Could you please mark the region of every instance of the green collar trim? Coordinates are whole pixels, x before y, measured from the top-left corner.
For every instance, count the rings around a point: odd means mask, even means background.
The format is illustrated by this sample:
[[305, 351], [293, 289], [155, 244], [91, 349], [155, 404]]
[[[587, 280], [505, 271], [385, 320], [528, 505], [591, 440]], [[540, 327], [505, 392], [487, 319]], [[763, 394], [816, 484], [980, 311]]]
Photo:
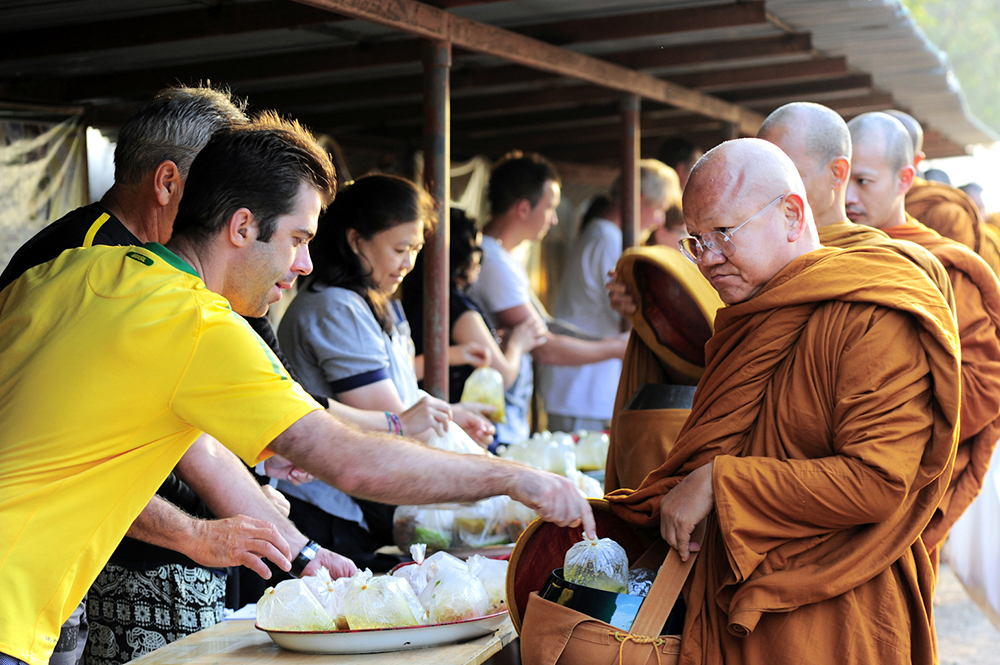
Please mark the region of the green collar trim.
[[190, 274], [201, 279], [201, 277], [193, 267], [170, 250], [159, 243], [151, 242], [143, 245], [143, 248], [155, 254], [172, 266], [182, 271]]

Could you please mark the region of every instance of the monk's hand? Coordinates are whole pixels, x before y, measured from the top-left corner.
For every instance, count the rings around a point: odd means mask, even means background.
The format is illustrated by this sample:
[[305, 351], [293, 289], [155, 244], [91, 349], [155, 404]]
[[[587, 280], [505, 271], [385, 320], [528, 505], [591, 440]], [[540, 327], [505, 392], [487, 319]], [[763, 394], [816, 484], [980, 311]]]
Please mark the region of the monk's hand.
[[712, 480], [713, 463], [709, 463], [697, 469], [686, 477], [662, 498], [660, 504], [661, 534], [664, 540], [678, 551], [683, 561], [687, 561], [691, 552], [700, 551], [700, 543], [690, 542], [691, 535], [698, 524], [710, 513], [714, 506], [714, 495]]
[[635, 297], [630, 292], [627, 287], [619, 278], [615, 271], [611, 271], [607, 274], [610, 280], [606, 285], [610, 302], [611, 308], [624, 318], [627, 318], [637, 310]]
[[227, 518], [211, 520], [198, 520], [194, 521], [193, 551], [184, 553], [196, 562], [206, 567], [221, 568], [240, 565], [250, 568], [266, 579], [271, 578], [271, 572], [261, 558], [266, 558], [286, 572], [291, 566], [291, 551], [287, 542], [274, 525], [269, 522], [241, 515]]
[[343, 577], [350, 577], [356, 574], [358, 571], [357, 567], [353, 561], [329, 550], [321, 547], [312, 561], [304, 568], [302, 576], [308, 576], [318, 574], [321, 568], [326, 568], [329, 572], [332, 579], [337, 579]]
[[577, 489], [574, 483], [566, 478], [530, 467], [517, 465], [512, 485], [508, 493], [510, 497], [536, 511], [541, 519], [565, 527], [574, 527], [581, 526], [586, 534], [592, 539], [596, 539], [596, 525], [591, 508], [587, 500]]

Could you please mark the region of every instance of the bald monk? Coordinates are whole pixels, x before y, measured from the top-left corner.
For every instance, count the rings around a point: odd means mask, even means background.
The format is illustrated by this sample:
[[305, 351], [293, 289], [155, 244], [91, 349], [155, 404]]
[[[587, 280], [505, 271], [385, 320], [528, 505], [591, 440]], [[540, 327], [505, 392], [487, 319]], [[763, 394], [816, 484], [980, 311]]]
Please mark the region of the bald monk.
[[[717, 313], [714, 335], [706, 348], [707, 369], [697, 388], [691, 414], [665, 464], [648, 476], [637, 491], [622, 490], [607, 496], [617, 514], [639, 526], [656, 527], [685, 561], [694, 550], [701, 551], [683, 591], [687, 608], [679, 662], [715, 665], [935, 664], [930, 592], [933, 573], [920, 534], [946, 488], [953, 458], [959, 406], [959, 354], [951, 310], [925, 274], [896, 253], [875, 247], [844, 250], [821, 247], [803, 184], [791, 161], [773, 143], [743, 138], [715, 147], [695, 166], [684, 194], [683, 209], [690, 238], [682, 245], [727, 305]], [[703, 542], [689, 542], [695, 525], [708, 518]]]
[[914, 175], [912, 146], [904, 126], [891, 116], [881, 113], [868, 113], [856, 117], [848, 123], [853, 145], [851, 176], [846, 198], [847, 215], [854, 221], [881, 229], [891, 237], [916, 242], [932, 252], [945, 266], [953, 285], [962, 356], [961, 432], [954, 473], [949, 489], [923, 536], [927, 548], [935, 557], [951, 526], [979, 493], [1000, 429], [1000, 287], [995, 276], [983, 260], [966, 246], [938, 234], [908, 215], [904, 209], [904, 196]]
[[821, 244], [830, 247], [880, 246], [895, 251], [911, 261], [931, 277], [954, 313], [955, 305], [952, 285], [943, 265], [927, 250], [912, 242], [892, 239], [886, 234], [872, 227], [848, 221], [845, 211], [845, 197], [849, 180], [852, 149], [850, 132], [843, 118], [833, 110], [815, 103], [795, 102], [780, 107], [767, 117], [758, 133], [758, 137], [776, 144], [794, 163], [806, 189], [808, 203], [813, 213]]
[[[1000, 233], [986, 223], [980, 207], [967, 193], [946, 183], [928, 180], [915, 176], [905, 198], [905, 208], [907, 213], [941, 235], [964, 244], [982, 257], [996, 274], [1000, 275]], [[913, 148], [913, 165], [916, 169], [925, 156], [923, 149], [923, 130], [919, 122], [909, 114], [896, 110], [889, 110], [884, 112], [900, 121], [906, 130]]]

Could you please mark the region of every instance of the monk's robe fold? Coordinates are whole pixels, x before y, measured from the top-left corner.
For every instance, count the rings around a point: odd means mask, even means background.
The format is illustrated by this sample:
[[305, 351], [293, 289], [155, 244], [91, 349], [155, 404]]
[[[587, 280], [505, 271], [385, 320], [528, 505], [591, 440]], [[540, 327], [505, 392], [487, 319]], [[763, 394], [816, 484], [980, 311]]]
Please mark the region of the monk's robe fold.
[[892, 251], [874, 247], [845, 250], [821, 248], [789, 263], [753, 299], [719, 310], [707, 349], [707, 369], [697, 388], [691, 414], [663, 466], [650, 474], [636, 491], [621, 490], [607, 496], [617, 515], [644, 528], [658, 527], [661, 498], [693, 470], [714, 461], [713, 486], [716, 511], [684, 594], [688, 607], [682, 641], [681, 664], [934, 663], [936, 651], [931, 620], [933, 572], [920, 536], [948, 485], [957, 437], [960, 377], [958, 344], [953, 314], [926, 274]]
[[982, 219], [977, 206], [965, 192], [946, 184], [926, 180], [916, 177], [906, 195], [904, 204], [906, 213], [946, 238], [950, 238], [964, 245], [977, 253], [981, 253], [982, 233]]
[[890, 237], [917, 243], [929, 250], [944, 265], [953, 285], [957, 308], [956, 312], [962, 355], [962, 387], [960, 440], [951, 484], [923, 537], [929, 551], [943, 543], [948, 531], [979, 493], [1000, 431], [1000, 287], [996, 275], [980, 257], [964, 246], [935, 232], [909, 216], [907, 223], [884, 229]]
[[917, 244], [909, 241], [892, 239], [885, 233], [878, 229], [845, 220], [841, 222], [818, 227], [819, 239], [824, 246], [845, 249], [856, 247], [880, 246], [889, 249], [908, 259], [919, 268], [924, 271], [939, 290], [953, 312], [956, 306], [952, 284], [945, 268], [930, 251]]

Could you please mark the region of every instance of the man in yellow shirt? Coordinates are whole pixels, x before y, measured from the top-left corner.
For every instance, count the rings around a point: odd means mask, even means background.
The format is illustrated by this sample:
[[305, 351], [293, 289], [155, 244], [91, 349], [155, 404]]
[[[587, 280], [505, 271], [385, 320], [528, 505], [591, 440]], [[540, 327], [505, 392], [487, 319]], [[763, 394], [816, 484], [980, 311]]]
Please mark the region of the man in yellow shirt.
[[320, 209], [333, 197], [334, 177], [329, 159], [301, 127], [274, 119], [214, 137], [192, 165], [171, 239], [166, 246], [77, 248], [27, 272], [0, 294], [0, 514], [0, 654], [35, 665], [46, 664], [64, 619], [72, 611], [121, 537], [189, 445], [207, 431], [251, 465], [276, 452], [351, 495], [402, 504], [469, 500], [504, 493], [535, 508], [543, 518], [565, 525], [580, 523], [593, 535], [594, 523], [588, 507], [569, 481], [518, 465], [478, 456], [451, 455], [386, 435], [364, 433], [325, 412], [289, 378], [274, 356], [234, 310], [260, 316], [300, 274], [311, 272], [307, 243], [315, 233]]

